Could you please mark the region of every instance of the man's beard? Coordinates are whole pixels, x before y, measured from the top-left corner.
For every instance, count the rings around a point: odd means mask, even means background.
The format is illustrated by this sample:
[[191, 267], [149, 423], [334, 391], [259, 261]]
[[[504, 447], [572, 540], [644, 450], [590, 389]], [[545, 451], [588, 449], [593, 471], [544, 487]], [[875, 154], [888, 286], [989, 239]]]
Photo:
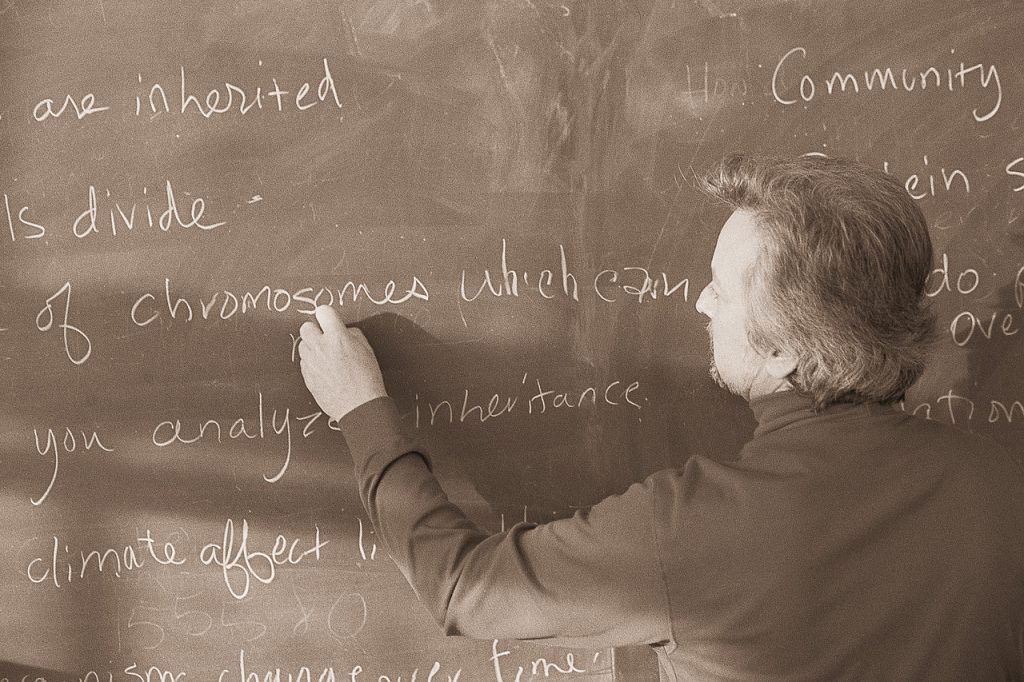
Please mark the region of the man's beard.
[[715, 361], [713, 336], [711, 330], [710, 322], [706, 328], [708, 333], [709, 362], [709, 374], [719, 387], [729, 390], [729, 388], [723, 379], [718, 369]]

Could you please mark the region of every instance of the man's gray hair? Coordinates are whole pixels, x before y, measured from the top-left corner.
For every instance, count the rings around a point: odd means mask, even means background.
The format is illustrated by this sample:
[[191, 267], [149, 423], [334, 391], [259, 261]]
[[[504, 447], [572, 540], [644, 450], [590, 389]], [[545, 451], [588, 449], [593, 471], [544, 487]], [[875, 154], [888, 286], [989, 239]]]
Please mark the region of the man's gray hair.
[[923, 213], [898, 181], [884, 172], [856, 161], [809, 156], [790, 159], [744, 154], [729, 155], [703, 178], [704, 191], [735, 209], [753, 213], [763, 238], [763, 252], [748, 274], [750, 290], [747, 335], [752, 346], [762, 353], [783, 352], [794, 356], [799, 363], [789, 379], [795, 389], [813, 399], [816, 410], [837, 402], [897, 402], [924, 371], [935, 321], [923, 292], [932, 267], [932, 245]]

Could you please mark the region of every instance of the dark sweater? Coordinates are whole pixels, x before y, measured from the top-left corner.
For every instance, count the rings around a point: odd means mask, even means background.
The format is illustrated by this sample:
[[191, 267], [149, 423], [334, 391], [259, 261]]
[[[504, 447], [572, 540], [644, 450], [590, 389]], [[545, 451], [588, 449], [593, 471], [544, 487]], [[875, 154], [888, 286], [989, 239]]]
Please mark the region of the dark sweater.
[[759, 425], [737, 462], [720, 462], [694, 455], [683, 468], [659, 472], [571, 518], [540, 525], [522, 523], [500, 534], [484, 534], [448, 501], [413, 441], [404, 434], [393, 402], [384, 398], [365, 404], [340, 422], [354, 460], [361, 498], [375, 527], [410, 584], [447, 633], [494, 639], [542, 639], [554, 644], [597, 647], [644, 643], [657, 646], [664, 680], [1024, 680], [1024, 469], [996, 445], [970, 434], [878, 405], [836, 405], [816, 415], [800, 395], [784, 391], [750, 403]]

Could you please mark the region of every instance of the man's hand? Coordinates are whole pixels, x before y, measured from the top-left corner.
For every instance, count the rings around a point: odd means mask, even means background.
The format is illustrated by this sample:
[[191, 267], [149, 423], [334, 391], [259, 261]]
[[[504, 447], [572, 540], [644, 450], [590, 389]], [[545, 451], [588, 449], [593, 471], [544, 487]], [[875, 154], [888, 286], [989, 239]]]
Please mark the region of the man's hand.
[[359, 329], [346, 327], [335, 310], [323, 304], [315, 309], [315, 320], [306, 321], [300, 328], [301, 341], [298, 346], [301, 371], [306, 385], [320, 407], [330, 418], [338, 420], [362, 404], [387, 395], [379, 366], [369, 342]]

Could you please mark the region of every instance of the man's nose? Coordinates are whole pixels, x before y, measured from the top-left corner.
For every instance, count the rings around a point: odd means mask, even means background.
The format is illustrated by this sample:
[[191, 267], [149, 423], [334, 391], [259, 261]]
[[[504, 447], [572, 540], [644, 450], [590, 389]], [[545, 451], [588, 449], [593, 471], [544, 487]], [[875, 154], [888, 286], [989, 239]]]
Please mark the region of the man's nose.
[[709, 290], [711, 286], [709, 282], [702, 290], [695, 304], [697, 311], [706, 316], [711, 317], [709, 305]]

